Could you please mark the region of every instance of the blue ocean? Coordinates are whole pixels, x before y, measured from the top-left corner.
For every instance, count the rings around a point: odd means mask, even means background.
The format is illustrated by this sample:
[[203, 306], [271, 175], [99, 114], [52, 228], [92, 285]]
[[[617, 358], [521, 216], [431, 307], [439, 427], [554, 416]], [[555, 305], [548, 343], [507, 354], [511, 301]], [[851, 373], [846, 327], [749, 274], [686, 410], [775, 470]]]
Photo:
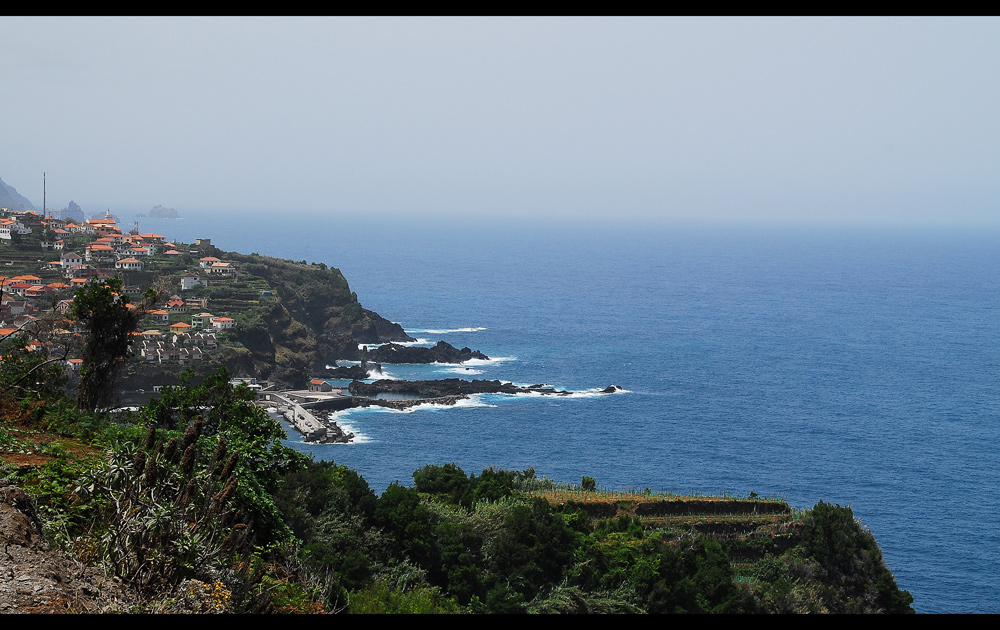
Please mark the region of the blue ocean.
[[[454, 462], [470, 473], [492, 466], [518, 470], [533, 466], [539, 475], [573, 483], [590, 474], [605, 488], [781, 496], [797, 507], [810, 507], [821, 500], [848, 506], [873, 531], [900, 586], [912, 593], [918, 613], [999, 612], [1000, 516], [998, 448], [1000, 418], [1000, 229], [720, 226], [602, 222], [413, 220], [277, 213], [269, 219], [208, 211], [179, 220], [140, 220], [140, 229], [187, 242], [204, 236], [223, 249], [325, 263], [341, 269], [363, 305], [394, 321], [423, 343], [442, 341], [483, 351], [491, 360], [462, 365], [384, 365], [388, 378], [483, 378], [552, 386], [577, 392], [573, 397], [480, 396], [454, 407], [420, 407], [404, 412], [380, 409], [342, 411], [336, 420], [360, 436], [356, 444], [314, 446], [289, 435], [294, 448], [356, 468], [378, 493], [395, 480], [411, 485], [413, 471], [424, 465]], [[596, 393], [612, 383], [626, 390], [615, 394]]]

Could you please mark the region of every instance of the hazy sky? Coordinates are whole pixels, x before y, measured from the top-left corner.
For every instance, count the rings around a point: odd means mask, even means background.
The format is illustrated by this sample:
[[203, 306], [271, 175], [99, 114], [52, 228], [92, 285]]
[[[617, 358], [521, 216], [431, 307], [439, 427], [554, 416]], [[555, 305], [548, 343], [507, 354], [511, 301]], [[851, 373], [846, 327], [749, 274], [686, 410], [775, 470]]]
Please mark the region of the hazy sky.
[[522, 18], [0, 18], [0, 177], [41, 207], [41, 172], [48, 172], [48, 205], [63, 208], [72, 198], [86, 210], [148, 211], [155, 203], [178, 209], [317, 210], [346, 213], [538, 217], [655, 217], [710, 220], [999, 222], [1000, 198], [1000, 20], [993, 18]]

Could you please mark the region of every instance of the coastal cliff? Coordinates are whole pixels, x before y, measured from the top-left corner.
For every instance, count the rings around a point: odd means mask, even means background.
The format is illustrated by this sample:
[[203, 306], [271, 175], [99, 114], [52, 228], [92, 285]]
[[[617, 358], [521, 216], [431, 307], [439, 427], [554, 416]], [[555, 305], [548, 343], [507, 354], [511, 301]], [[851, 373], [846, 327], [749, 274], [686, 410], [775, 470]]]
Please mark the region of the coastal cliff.
[[[362, 306], [340, 270], [323, 264], [308, 263], [209, 248], [200, 254], [227, 260], [238, 267], [236, 273], [229, 276], [201, 274], [201, 284], [184, 293], [184, 297], [205, 298], [211, 314], [229, 317], [234, 324], [231, 328], [218, 332], [220, 349], [192, 367], [199, 373], [207, 373], [223, 365], [234, 375], [255, 377], [285, 387], [303, 387], [309, 376], [323, 373], [325, 368], [339, 360], [358, 360], [362, 359], [361, 345], [412, 340], [399, 325]], [[157, 384], [176, 385], [179, 370], [167, 364], [131, 364], [125, 389], [148, 389]], [[191, 261], [179, 260], [171, 267], [160, 263], [161, 281], [169, 287], [197, 260], [192, 257]], [[156, 282], [152, 273], [134, 272], [129, 276], [140, 285]], [[178, 316], [179, 321], [191, 320], [191, 315]]]
[[252, 309], [237, 327], [235, 336], [247, 349], [256, 372], [275, 382], [300, 385], [305, 375], [319, 373], [338, 359], [356, 360], [360, 358], [359, 344], [395, 341], [412, 341], [402, 327], [361, 306], [340, 270], [322, 264], [312, 265], [268, 257], [227, 252], [225, 258], [239, 263], [247, 276], [264, 279], [273, 291], [273, 301], [261, 303], [257, 309]]

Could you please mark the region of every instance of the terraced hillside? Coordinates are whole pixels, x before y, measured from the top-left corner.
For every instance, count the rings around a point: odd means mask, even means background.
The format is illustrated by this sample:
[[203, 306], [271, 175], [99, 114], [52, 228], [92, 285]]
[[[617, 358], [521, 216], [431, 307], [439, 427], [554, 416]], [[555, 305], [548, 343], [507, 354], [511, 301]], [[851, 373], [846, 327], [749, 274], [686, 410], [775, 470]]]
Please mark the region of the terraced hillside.
[[[643, 561], [634, 550], [654, 543], [680, 550], [698, 550], [737, 585], [743, 595], [744, 607], [762, 612], [912, 612], [910, 594], [899, 590], [870, 531], [854, 518], [851, 508], [820, 503], [811, 510], [792, 509], [786, 501], [772, 498], [721, 496], [698, 496], [641, 492], [602, 492], [575, 487], [535, 489], [527, 494], [544, 500], [561, 511], [588, 515], [593, 532], [590, 556], [608, 564], [599, 570], [624, 577], [634, 570], [627, 565]], [[667, 599], [670, 603], [684, 599], [673, 593]]]

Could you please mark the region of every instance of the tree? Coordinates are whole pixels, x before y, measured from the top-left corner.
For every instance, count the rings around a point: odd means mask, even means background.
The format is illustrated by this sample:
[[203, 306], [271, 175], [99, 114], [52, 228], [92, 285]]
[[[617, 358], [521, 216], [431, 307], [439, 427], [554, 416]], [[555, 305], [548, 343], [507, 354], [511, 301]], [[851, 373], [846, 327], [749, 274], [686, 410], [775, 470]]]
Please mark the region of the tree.
[[21, 396], [31, 393], [38, 394], [44, 391], [54, 391], [66, 381], [61, 364], [69, 357], [70, 345], [63, 339], [56, 340], [59, 335], [52, 334], [56, 322], [50, 314], [17, 329], [10, 329], [0, 336], [0, 394], [7, 396]]
[[92, 281], [77, 291], [73, 304], [73, 317], [87, 328], [87, 337], [84, 345], [77, 401], [78, 407], [89, 410], [107, 409], [112, 402], [117, 382], [135, 332], [141, 319], [156, 301], [157, 293], [154, 289], [147, 289], [137, 305], [131, 305], [128, 297], [123, 292], [121, 278], [114, 278], [103, 282]]

